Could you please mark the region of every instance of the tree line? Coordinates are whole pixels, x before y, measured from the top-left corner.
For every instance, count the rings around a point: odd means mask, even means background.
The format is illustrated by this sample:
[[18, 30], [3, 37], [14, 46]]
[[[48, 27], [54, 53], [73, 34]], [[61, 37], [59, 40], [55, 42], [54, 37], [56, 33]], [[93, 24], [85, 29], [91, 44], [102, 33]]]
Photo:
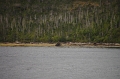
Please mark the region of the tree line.
[[0, 2], [0, 42], [13, 42], [17, 41], [24, 42], [70, 42], [98, 42], [100, 43], [105, 42], [116, 43], [120, 43], [120, 9], [119, 0], [113, 0], [115, 1], [107, 0], [58, 0], [46, 0], [48, 1], [42, 0], [13, 0], [7, 1], [5, 0]]

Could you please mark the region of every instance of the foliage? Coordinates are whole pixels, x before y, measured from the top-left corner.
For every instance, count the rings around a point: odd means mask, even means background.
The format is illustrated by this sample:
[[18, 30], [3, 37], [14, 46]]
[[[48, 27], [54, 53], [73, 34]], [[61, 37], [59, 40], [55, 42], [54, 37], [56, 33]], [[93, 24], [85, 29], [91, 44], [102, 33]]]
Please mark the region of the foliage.
[[11, 0], [4, 0], [0, 2], [0, 34], [1, 34], [0, 38], [0, 42], [13, 42], [17, 41], [24, 42], [101, 42], [116, 42], [120, 43], [120, 8], [119, 0], [112, 1], [108, 0], [58, 0]]

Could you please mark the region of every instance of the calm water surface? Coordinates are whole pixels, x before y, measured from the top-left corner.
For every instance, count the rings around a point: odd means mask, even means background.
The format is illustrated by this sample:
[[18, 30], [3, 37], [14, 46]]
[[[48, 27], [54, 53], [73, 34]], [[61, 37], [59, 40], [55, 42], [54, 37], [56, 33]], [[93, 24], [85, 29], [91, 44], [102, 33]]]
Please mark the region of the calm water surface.
[[120, 79], [120, 49], [112, 48], [76, 48], [72, 47], [68, 48], [60, 47], [0, 47], [0, 79]]

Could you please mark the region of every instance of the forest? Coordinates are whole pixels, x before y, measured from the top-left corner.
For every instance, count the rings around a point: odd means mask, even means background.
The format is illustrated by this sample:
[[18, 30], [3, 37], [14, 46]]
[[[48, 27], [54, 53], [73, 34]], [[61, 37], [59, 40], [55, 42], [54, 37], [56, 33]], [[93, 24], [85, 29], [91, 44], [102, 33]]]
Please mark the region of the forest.
[[45, 42], [49, 43], [56, 42], [78, 42], [105, 43], [120, 43], [120, 0], [1, 0], [0, 3], [0, 42], [13, 42], [18, 41], [23, 43], [36, 42]]

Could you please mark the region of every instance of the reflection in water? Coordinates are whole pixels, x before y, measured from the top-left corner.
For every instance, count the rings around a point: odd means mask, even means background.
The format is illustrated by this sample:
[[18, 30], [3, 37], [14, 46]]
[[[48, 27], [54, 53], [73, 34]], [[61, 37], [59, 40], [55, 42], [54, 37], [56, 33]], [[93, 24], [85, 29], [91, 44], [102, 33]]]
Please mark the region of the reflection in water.
[[76, 48], [70, 47], [72, 48], [48, 47], [0, 47], [0, 79], [120, 79], [120, 62], [120, 49], [102, 48]]

